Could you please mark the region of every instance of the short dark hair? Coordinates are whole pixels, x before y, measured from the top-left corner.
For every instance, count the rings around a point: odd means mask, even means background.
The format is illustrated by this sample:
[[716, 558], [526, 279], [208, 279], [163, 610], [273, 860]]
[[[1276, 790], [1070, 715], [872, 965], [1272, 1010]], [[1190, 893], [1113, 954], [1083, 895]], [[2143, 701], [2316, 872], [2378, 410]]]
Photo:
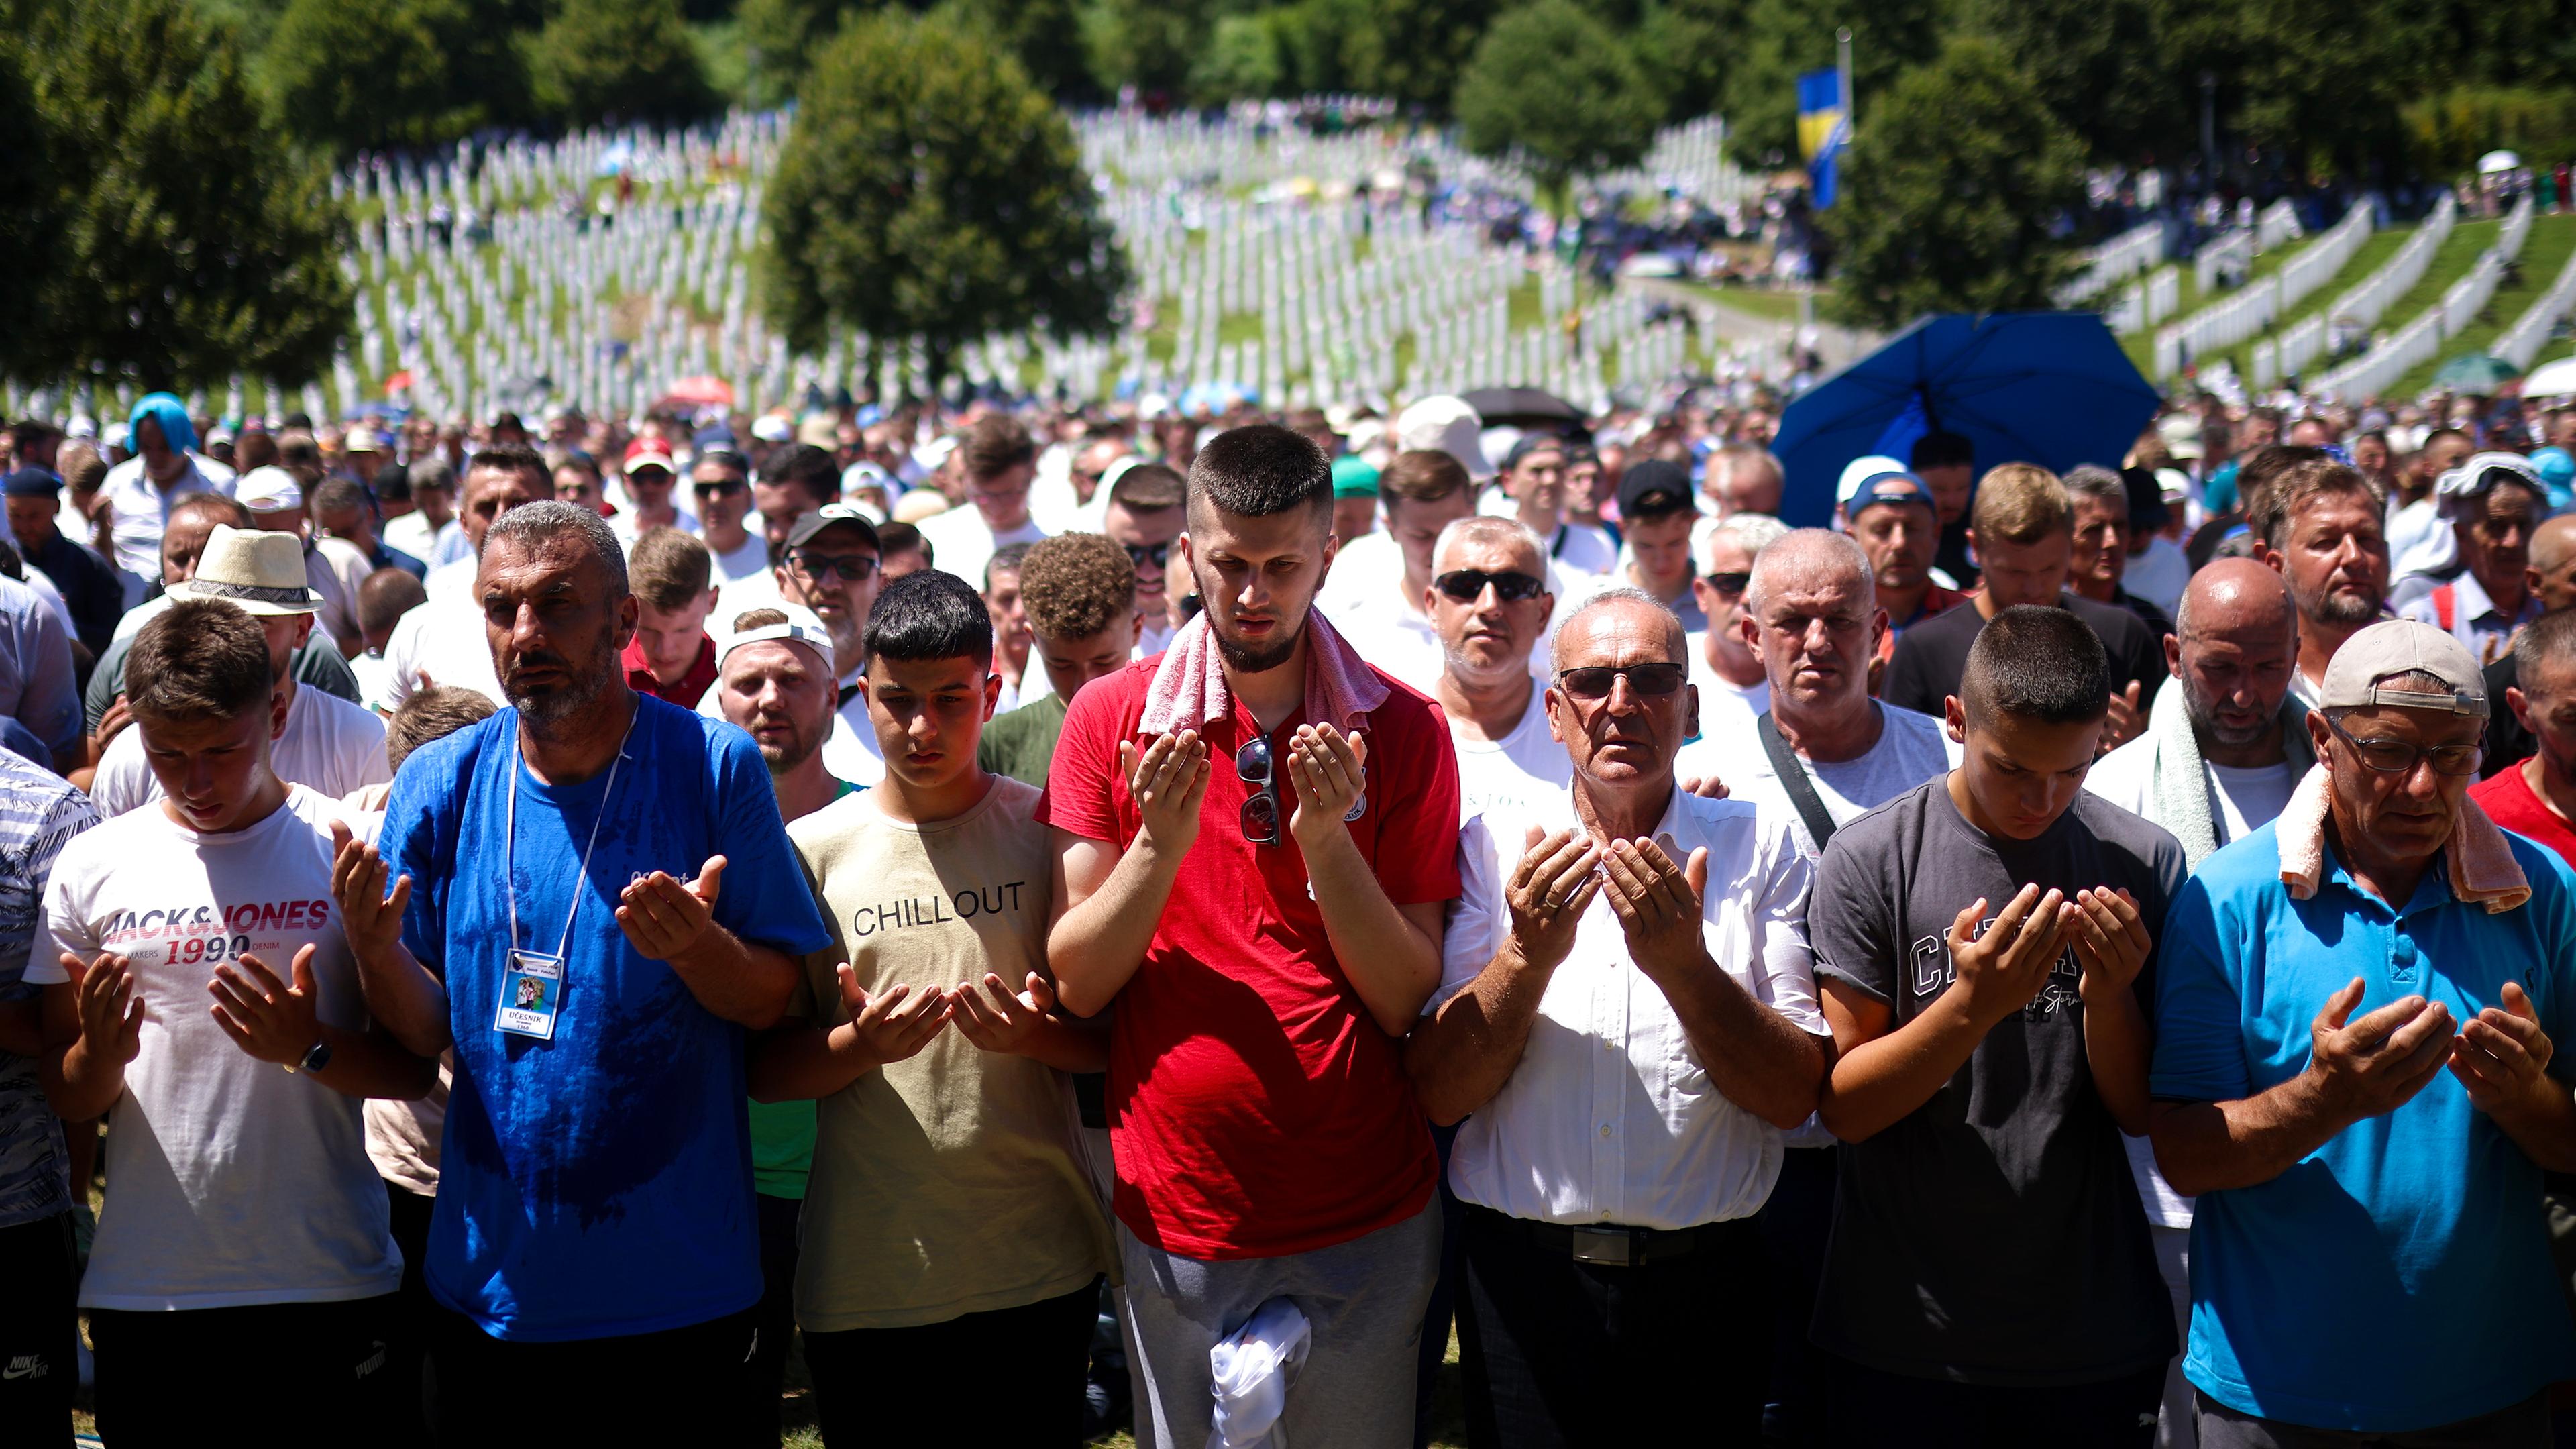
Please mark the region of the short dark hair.
[[1330, 463], [1318, 446], [1300, 433], [1274, 424], [1260, 423], [1225, 430], [1200, 448], [1188, 472], [1189, 501], [1194, 507], [1202, 501], [1221, 512], [1246, 517], [1272, 517], [1303, 507], [1313, 511], [1320, 526], [1329, 520], [1332, 501]]
[[932, 543], [913, 524], [900, 521], [891, 521], [877, 527], [878, 539], [881, 557], [906, 552], [920, 552], [926, 567], [935, 567], [936, 561]]
[[264, 626], [235, 604], [220, 600], [183, 599], [149, 620], [138, 633], [128, 656], [125, 695], [136, 718], [155, 722], [234, 717], [266, 705], [274, 682]]
[[1006, 545], [994, 552], [988, 559], [984, 570], [983, 589], [989, 591], [992, 587], [996, 573], [1019, 573], [1025, 559], [1034, 544], [1023, 542]]
[[2310, 501], [2326, 496], [2347, 495], [2362, 497], [2374, 513], [2385, 511], [2386, 488], [2376, 479], [2347, 464], [2325, 457], [2298, 459], [2262, 481], [2251, 493], [2240, 492], [2250, 530], [2276, 552], [2284, 550], [2297, 513]]
[[1070, 533], [1043, 540], [1032, 546], [1021, 568], [1022, 597], [1033, 635], [1053, 639], [1078, 639], [1097, 634], [1121, 616], [1134, 614], [1134, 566], [1120, 545], [1097, 533]]
[[1384, 498], [1408, 502], [1436, 502], [1472, 488], [1472, 481], [1463, 464], [1453, 455], [1434, 449], [1418, 449], [1399, 452], [1388, 461], [1379, 478], [1379, 491]]
[[1965, 715], [1971, 724], [1987, 722], [2002, 714], [2052, 725], [2088, 724], [2107, 715], [2110, 689], [2108, 655], [2091, 626], [2070, 611], [2048, 606], [2021, 605], [2004, 609], [1986, 624], [1972, 645], [1958, 690]]
[[388, 462], [375, 471], [369, 485], [378, 500], [392, 502], [408, 502], [410, 497], [409, 466], [398, 462]]
[[2251, 518], [2263, 510], [2272, 485], [2292, 468], [2305, 463], [2334, 462], [2333, 456], [2321, 448], [2281, 444], [2267, 444], [2251, 451], [2240, 462], [2235, 481], [2238, 495], [2238, 512]]
[[1916, 440], [1909, 453], [1909, 467], [1913, 470], [1958, 466], [1974, 466], [1975, 456], [1973, 443], [1963, 435], [1945, 431], [1931, 431]]
[[309, 503], [315, 514], [353, 508], [363, 509], [366, 505], [366, 494], [361, 484], [344, 477], [335, 475], [326, 478], [312, 490]]
[[714, 581], [711, 553], [701, 540], [669, 526], [649, 528], [635, 540], [627, 560], [629, 590], [645, 605], [666, 613], [681, 610], [696, 602]]
[[[487, 447], [475, 453], [468, 459], [465, 472], [469, 475], [478, 470], [517, 472], [528, 486], [541, 498], [550, 496], [552, 491], [552, 470], [541, 453], [529, 445], [498, 445]], [[420, 486], [420, 479], [414, 478], [414, 487]]]
[[203, 516], [211, 523], [221, 523], [237, 528], [248, 528], [251, 524], [250, 510], [236, 499], [210, 491], [185, 495], [172, 505], [164, 527], [165, 533], [184, 516]]
[[420, 578], [399, 567], [390, 566], [370, 573], [360, 584], [356, 604], [358, 622], [362, 629], [370, 631], [391, 627], [405, 613], [427, 601], [425, 588]]
[[869, 661], [881, 658], [912, 662], [969, 656], [989, 666], [994, 643], [990, 617], [982, 598], [966, 580], [940, 570], [925, 568], [885, 584], [871, 610], [863, 635], [862, 658]]
[[831, 453], [810, 444], [796, 444], [771, 455], [759, 472], [759, 481], [775, 484], [793, 482], [805, 487], [819, 505], [833, 501], [840, 496], [840, 470]]
[[1036, 449], [1028, 429], [1016, 419], [1000, 413], [988, 413], [969, 427], [959, 450], [962, 463], [968, 475], [977, 479], [988, 479], [1035, 460]]
[[1140, 462], [1124, 470], [1110, 488], [1110, 500], [1133, 513], [1150, 513], [1182, 505], [1186, 496], [1186, 484], [1178, 472], [1161, 463]]
[[[2532, 682], [2536, 670], [2530, 666], [2543, 663], [2554, 666], [2576, 665], [2576, 609], [2561, 609], [2542, 615], [2524, 628], [2516, 640], [2518, 685], [2528, 696], [2534, 692]], [[2501, 700], [2491, 703], [2491, 710], [2503, 704]]]
[[421, 746], [472, 725], [496, 713], [498, 708], [480, 692], [455, 686], [434, 686], [414, 692], [386, 722], [386, 744], [389, 767], [398, 771], [407, 756]]

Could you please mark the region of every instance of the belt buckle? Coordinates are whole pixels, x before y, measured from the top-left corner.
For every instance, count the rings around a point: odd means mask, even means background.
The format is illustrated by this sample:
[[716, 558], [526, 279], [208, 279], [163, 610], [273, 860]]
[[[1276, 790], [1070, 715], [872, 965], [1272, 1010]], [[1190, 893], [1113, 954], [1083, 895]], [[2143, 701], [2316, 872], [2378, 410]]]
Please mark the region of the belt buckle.
[[1572, 1258], [1578, 1262], [1609, 1266], [1631, 1266], [1635, 1258], [1635, 1235], [1627, 1228], [1579, 1226], [1572, 1228]]

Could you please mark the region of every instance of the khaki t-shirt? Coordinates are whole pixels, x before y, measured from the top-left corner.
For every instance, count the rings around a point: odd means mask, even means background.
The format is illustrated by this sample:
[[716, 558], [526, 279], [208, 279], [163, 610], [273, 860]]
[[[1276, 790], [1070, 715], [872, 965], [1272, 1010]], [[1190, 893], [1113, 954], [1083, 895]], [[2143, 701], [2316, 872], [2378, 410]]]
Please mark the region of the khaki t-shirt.
[[[1105, 1222], [1077, 1161], [1067, 1078], [1039, 1061], [977, 1049], [952, 1024], [913, 1057], [867, 1074], [818, 1104], [817, 1139], [805, 1206], [795, 1294], [799, 1322], [813, 1332], [905, 1327], [1034, 1303], [1081, 1289], [1113, 1261]], [[899, 985], [953, 987], [995, 972], [1016, 988], [1032, 970], [1044, 971], [1051, 872], [1047, 830], [1033, 820], [1039, 789], [1000, 777], [982, 803], [960, 818], [923, 827], [887, 820], [873, 792], [846, 797], [788, 828], [822, 903], [834, 943], [810, 957], [794, 1011], [819, 1024], [846, 1021], [834, 968], [846, 959], [870, 994]]]

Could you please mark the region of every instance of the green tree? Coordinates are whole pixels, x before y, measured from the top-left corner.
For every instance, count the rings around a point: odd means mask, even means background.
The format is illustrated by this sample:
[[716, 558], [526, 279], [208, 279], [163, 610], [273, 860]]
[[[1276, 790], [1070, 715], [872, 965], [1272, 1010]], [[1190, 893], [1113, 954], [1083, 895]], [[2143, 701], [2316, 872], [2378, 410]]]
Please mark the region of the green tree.
[[1935, 63], [1907, 74], [1868, 114], [1843, 162], [1841, 195], [1824, 217], [1842, 258], [1834, 305], [1847, 321], [1890, 330], [1926, 312], [2015, 310], [2052, 307], [2054, 290], [2073, 268], [2070, 248], [2050, 235], [2051, 220], [2083, 200], [2083, 151], [2071, 133], [2042, 107], [2035, 88], [1992, 40], [1964, 35], [1948, 43]]
[[1079, 14], [1080, 32], [1090, 71], [1106, 92], [1131, 84], [1145, 91], [1177, 93], [1187, 85], [1209, 22], [1207, 0], [1086, 0]]
[[1458, 87], [1455, 108], [1467, 147], [1482, 155], [1511, 157], [1530, 172], [1552, 204], [1560, 205], [1572, 180], [1642, 160], [1663, 111], [1661, 96], [1649, 86], [1624, 41], [1569, 0], [1535, 0], [1502, 16], [1486, 33]]
[[2156, 0], [1973, 0], [1969, 25], [1993, 39], [2036, 88], [2043, 103], [2073, 130], [2093, 156], [2128, 162], [2179, 155], [2197, 150], [2197, 83], [2195, 74], [2149, 59], [2162, 54], [2162, 20]]
[[575, 127], [613, 120], [679, 121], [708, 116], [718, 105], [684, 22], [678, 0], [563, 0], [561, 6], [529, 45], [528, 59], [540, 110]]
[[1435, 116], [1448, 115], [1462, 77], [1499, 8], [1495, 0], [1310, 0], [1317, 25], [1340, 37], [1339, 62], [1348, 89], [1418, 107]]
[[1745, 8], [1743, 0], [1657, 0], [1646, 8], [1631, 33], [1638, 66], [1662, 97], [1666, 123], [1679, 123], [1722, 111], [1725, 73], [1722, 62], [1741, 27]]
[[943, 22], [890, 11], [852, 23], [815, 59], [764, 205], [772, 246], [763, 267], [764, 305], [771, 320], [799, 351], [817, 351], [841, 328], [862, 330], [880, 346], [916, 335], [923, 340], [935, 386], [961, 343], [993, 333], [1040, 327], [1061, 338], [1109, 330], [1129, 274], [1063, 115], [1011, 57]]
[[1034, 83], [1059, 98], [1085, 97], [1097, 90], [1085, 63], [1079, 17], [1073, 0], [946, 0], [933, 11], [958, 29], [985, 36], [991, 43], [1015, 56]]
[[[55, 168], [50, 155], [50, 138], [31, 94], [34, 58], [22, 37], [10, 0], [0, 0], [0, 194], [24, 200], [44, 195], [52, 186]], [[9, 338], [42, 321], [38, 301], [49, 289], [46, 282], [55, 258], [51, 226], [35, 206], [20, 204], [0, 209], [0, 275], [10, 279], [10, 285], [0, 288], [0, 364], [6, 364], [13, 350]]]
[[0, 372], [35, 381], [95, 371], [158, 385], [205, 387], [236, 373], [300, 384], [319, 375], [351, 323], [351, 287], [338, 268], [347, 226], [319, 168], [300, 157], [265, 113], [246, 81], [242, 56], [228, 33], [207, 27], [187, 0], [0, 0], [0, 33], [23, 36], [42, 166], [35, 182], [11, 196], [12, 207], [45, 223], [46, 266], [31, 279], [13, 269], [8, 286], [33, 313], [26, 326], [0, 333]]
[[1845, 0], [1837, 6], [1819, 7], [1802, 0], [1749, 0], [1743, 15], [1741, 36], [1725, 78], [1723, 114], [1727, 117], [1734, 154], [1747, 165], [1762, 166], [1776, 156], [1781, 164], [1798, 165], [1796, 77], [1837, 64], [1835, 30], [1844, 25], [1854, 30], [1854, 83], [1859, 118], [1903, 74], [1926, 64], [1939, 52], [1950, 7], [1946, 0]]
[[753, 104], [766, 107], [779, 105], [793, 97], [813, 56], [840, 26], [845, 7], [841, 0], [743, 0], [737, 13], [739, 37], [748, 54]]
[[362, 149], [440, 144], [526, 112], [526, 84], [501, 6], [461, 0], [292, 0], [264, 52], [260, 67], [285, 128], [309, 146], [344, 156]]
[[1294, 58], [1284, 45], [1277, 19], [1284, 11], [1250, 13], [1219, 18], [1204, 50], [1192, 68], [1190, 87], [1194, 100], [1203, 105], [1221, 105], [1236, 98], [1267, 98], [1284, 94], [1295, 83]]

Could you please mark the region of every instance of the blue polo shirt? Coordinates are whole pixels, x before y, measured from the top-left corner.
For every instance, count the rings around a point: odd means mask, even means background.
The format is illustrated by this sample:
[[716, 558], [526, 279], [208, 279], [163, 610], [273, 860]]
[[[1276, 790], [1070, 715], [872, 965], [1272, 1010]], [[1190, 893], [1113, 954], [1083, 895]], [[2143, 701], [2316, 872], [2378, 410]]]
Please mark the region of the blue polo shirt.
[[[668, 964], [639, 955], [614, 920], [619, 893], [641, 871], [689, 877], [713, 854], [729, 859], [713, 917], [737, 936], [799, 958], [830, 940], [782, 824], [767, 770], [748, 735], [644, 695], [611, 793], [606, 772], [570, 786], [547, 786], [524, 767], [514, 709], [424, 746], [405, 761], [391, 792], [380, 848], [414, 883], [403, 935], [412, 952], [446, 979], [456, 1060], [443, 1141], [443, 1169], [423, 1272], [432, 1296], [504, 1341], [544, 1342], [644, 1334], [703, 1322], [751, 1307], [761, 1296], [743, 1029], [708, 1012]], [[581, 898], [566, 947], [558, 1024], [550, 1041], [495, 1030], [511, 939], [504, 863], [516, 888], [521, 946], [554, 953], [576, 892]], [[512, 774], [519, 776], [515, 849], [504, 845]], [[596, 821], [596, 850], [581, 868]]]
[[[2272, 1181], [2198, 1197], [2190, 1242], [2193, 1307], [2185, 1374], [2203, 1393], [2244, 1414], [2331, 1430], [2401, 1433], [2499, 1411], [2576, 1372], [2576, 1329], [2553, 1273], [2543, 1216], [2541, 1170], [2471, 1100], [2447, 1068], [2397, 1111], [2356, 1123]], [[2208, 857], [2173, 904], [2161, 943], [2152, 1095], [2177, 1102], [2242, 1100], [2304, 1073], [2312, 1058], [2311, 1022], [2327, 998], [2358, 975], [2366, 984], [2354, 1018], [2410, 994], [2442, 1002], [2458, 1022], [2498, 1003], [2506, 980], [2521, 982], [2553, 1042], [2576, 1045], [2576, 876], [2551, 852], [2515, 835], [2506, 838], [2534, 893], [2524, 906], [2498, 915], [2455, 899], [2438, 864], [2398, 912], [2358, 886], [2332, 853], [2315, 896], [2295, 901], [2281, 881], [2276, 828], [2268, 825]], [[2562, 1045], [2551, 1073], [2576, 1074], [2576, 1051]]]

